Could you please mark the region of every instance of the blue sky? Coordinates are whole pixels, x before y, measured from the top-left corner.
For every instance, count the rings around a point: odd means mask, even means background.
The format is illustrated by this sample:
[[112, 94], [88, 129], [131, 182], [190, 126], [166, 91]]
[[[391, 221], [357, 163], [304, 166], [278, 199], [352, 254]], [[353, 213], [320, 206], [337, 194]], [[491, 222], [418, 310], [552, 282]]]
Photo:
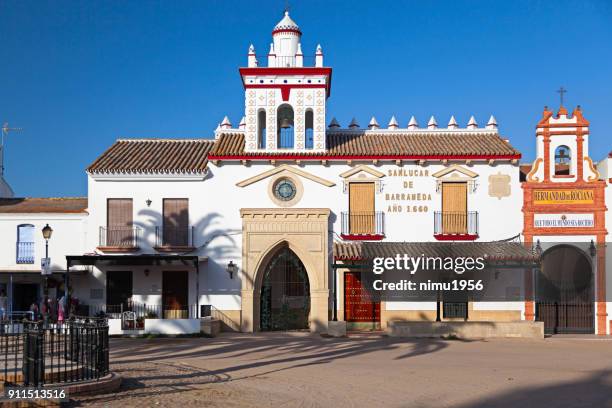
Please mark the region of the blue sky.
[[[285, 1], [66, 1], [0, 0], [0, 85], [0, 120], [25, 128], [21, 133], [11, 135], [7, 145], [6, 177], [18, 196], [86, 195], [86, 167], [118, 137], [211, 137], [215, 127], [226, 113], [235, 125], [244, 112], [243, 92], [237, 68], [246, 64], [247, 47], [252, 41], [259, 55], [268, 52], [271, 29], [282, 16]], [[393, 114], [404, 128], [413, 114], [423, 126], [432, 113], [443, 126], [453, 113], [462, 127], [473, 113], [481, 125], [494, 113], [502, 132], [529, 162], [534, 156], [534, 128], [545, 105], [558, 107], [558, 86], [567, 87], [566, 106], [582, 105], [585, 117], [591, 121], [590, 153], [596, 160], [604, 157], [612, 148], [612, 1], [398, 1], [389, 2], [327, 1], [291, 1], [291, 15], [301, 27], [304, 54], [313, 54], [316, 43], [322, 43], [326, 64], [334, 68], [331, 98], [328, 102], [328, 116], [336, 116], [345, 127], [354, 115], [365, 126], [373, 114], [384, 125]]]

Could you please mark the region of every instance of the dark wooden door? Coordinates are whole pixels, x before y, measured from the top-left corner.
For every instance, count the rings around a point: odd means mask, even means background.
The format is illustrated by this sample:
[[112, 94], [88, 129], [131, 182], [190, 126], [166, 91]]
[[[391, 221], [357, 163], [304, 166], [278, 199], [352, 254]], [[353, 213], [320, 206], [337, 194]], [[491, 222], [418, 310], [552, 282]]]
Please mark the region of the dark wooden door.
[[344, 274], [345, 301], [344, 299], [345, 313], [345, 321], [350, 322], [380, 322], [380, 302], [374, 300], [371, 292], [363, 283], [361, 273], [357, 272], [348, 272]]
[[107, 313], [118, 313], [130, 309], [129, 300], [131, 299], [133, 290], [133, 280], [132, 271], [107, 271], [106, 274], [107, 281], [106, 292]]
[[164, 271], [162, 281], [162, 300], [164, 312], [164, 318], [189, 318], [188, 297], [188, 271]]

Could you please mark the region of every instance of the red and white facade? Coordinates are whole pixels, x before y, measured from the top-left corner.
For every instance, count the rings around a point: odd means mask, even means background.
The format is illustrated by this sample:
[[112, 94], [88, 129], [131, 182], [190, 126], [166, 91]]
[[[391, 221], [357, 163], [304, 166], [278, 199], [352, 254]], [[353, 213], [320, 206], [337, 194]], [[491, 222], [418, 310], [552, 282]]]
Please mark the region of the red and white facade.
[[[594, 331], [599, 334], [609, 334], [609, 320], [606, 301], [606, 256], [607, 222], [606, 189], [607, 183], [601, 176], [589, 154], [589, 122], [585, 119], [579, 106], [570, 114], [562, 105], [556, 113], [546, 108], [536, 128], [536, 159], [530, 169], [522, 186], [524, 194], [523, 212], [524, 216], [524, 238], [527, 243], [539, 243], [546, 250], [550, 250], [552, 246], [566, 244], [575, 247], [591, 260], [594, 289]], [[536, 318], [536, 303], [527, 301], [525, 315], [528, 320]]]

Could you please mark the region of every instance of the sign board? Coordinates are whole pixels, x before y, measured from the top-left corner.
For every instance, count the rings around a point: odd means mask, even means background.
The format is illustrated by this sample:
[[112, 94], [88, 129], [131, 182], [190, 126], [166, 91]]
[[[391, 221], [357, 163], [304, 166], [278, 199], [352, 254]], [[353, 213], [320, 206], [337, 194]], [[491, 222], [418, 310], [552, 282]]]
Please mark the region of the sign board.
[[586, 189], [545, 190], [541, 189], [537, 189], [533, 191], [533, 203], [537, 205], [562, 204], [594, 204], [594, 190]]
[[534, 227], [539, 228], [590, 228], [594, 227], [594, 215], [592, 214], [534, 214]]
[[52, 271], [51, 270], [51, 262], [50, 258], [41, 258], [41, 274], [44, 275], [51, 275]]

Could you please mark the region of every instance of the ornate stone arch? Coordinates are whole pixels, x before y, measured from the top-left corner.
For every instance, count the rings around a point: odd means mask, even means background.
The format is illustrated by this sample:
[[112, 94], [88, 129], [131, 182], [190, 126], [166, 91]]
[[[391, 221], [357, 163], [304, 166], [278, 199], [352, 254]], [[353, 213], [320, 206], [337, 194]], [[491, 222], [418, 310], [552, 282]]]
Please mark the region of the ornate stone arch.
[[259, 326], [259, 301], [263, 274], [270, 259], [285, 245], [294, 252], [304, 265], [310, 284], [311, 318], [310, 327], [311, 331], [326, 331], [329, 303], [328, 274], [329, 265], [328, 252], [329, 209], [268, 208], [266, 209], [242, 209], [241, 214], [243, 227], [242, 286], [241, 294], [242, 308], [241, 331], [254, 332]]

